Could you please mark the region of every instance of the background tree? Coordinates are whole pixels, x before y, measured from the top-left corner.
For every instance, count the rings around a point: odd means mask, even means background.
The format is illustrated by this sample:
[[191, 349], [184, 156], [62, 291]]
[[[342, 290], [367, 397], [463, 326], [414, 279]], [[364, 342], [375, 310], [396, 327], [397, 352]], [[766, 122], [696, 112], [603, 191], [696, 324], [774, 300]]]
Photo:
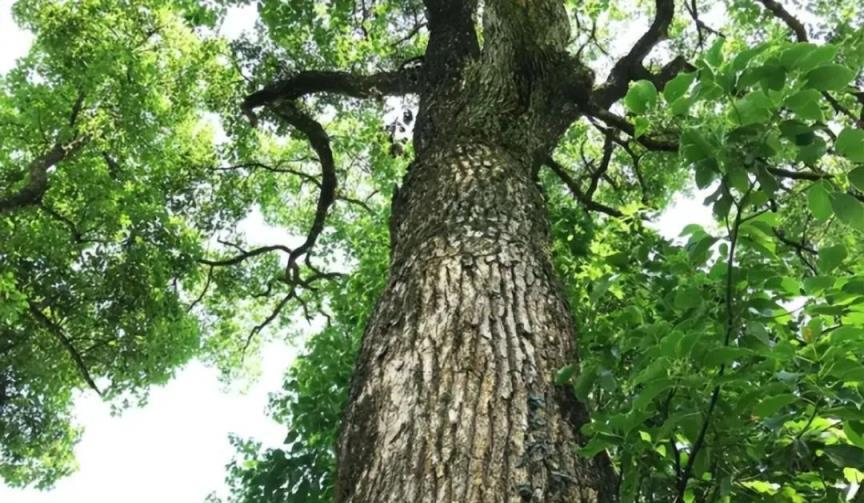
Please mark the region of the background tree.
[[[839, 501], [855, 493], [864, 465], [860, 353], [864, 331], [860, 266], [864, 187], [861, 74], [864, 52], [860, 7], [852, 2], [811, 2], [795, 9], [772, 1], [713, 3], [663, 1], [635, 6], [629, 2], [437, 3], [261, 2], [259, 37], [226, 46], [209, 29], [221, 13], [186, 1], [145, 4], [18, 2], [16, 13], [38, 35], [34, 51], [3, 82], [4, 128], [23, 137], [3, 145], [3, 291], [4, 383], [2, 470], [8, 481], [47, 483], [69, 470], [69, 392], [86, 385], [116, 401], [162, 379], [192, 354], [206, 355], [231, 372], [274, 324], [323, 312], [330, 322], [286, 377], [286, 394], [274, 400], [274, 412], [293, 426], [284, 448], [259, 452], [254, 442], [238, 441], [244, 456], [228, 472], [236, 501], [508, 499], [563, 501]], [[690, 180], [707, 190], [718, 226], [685, 228], [686, 243], [667, 243], [644, 223]], [[235, 224], [252, 208], [297, 235], [295, 242], [245, 246]], [[123, 58], [151, 17], [174, 27]], [[205, 110], [220, 113], [228, 141], [214, 142], [201, 126]], [[617, 54], [610, 42], [633, 25], [642, 36]], [[49, 356], [59, 369], [45, 372], [36, 351]], [[35, 441], [66, 454], [44, 458]], [[576, 357], [570, 316], [576, 320], [580, 358]], [[348, 391], [355, 350], [360, 364]], [[412, 145], [403, 140], [415, 117]], [[34, 417], [50, 428], [25, 424]], [[389, 279], [382, 277], [389, 249]]]

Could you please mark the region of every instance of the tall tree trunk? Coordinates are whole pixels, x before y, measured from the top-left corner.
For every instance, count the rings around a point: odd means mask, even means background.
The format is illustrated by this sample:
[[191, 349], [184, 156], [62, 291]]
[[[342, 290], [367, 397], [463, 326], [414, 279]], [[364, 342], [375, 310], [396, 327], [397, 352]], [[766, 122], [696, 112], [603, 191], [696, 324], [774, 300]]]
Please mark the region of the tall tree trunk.
[[570, 22], [559, 0], [494, 0], [483, 4], [484, 46], [480, 49], [473, 26], [474, 2], [462, 0], [426, 0], [431, 33], [423, 63], [424, 81], [414, 139], [417, 156], [393, 202], [392, 251], [389, 282], [366, 329], [340, 437], [336, 501], [360, 503], [401, 502], [615, 502], [615, 474], [605, 456], [589, 460], [577, 455], [580, 428], [587, 420], [585, 409], [567, 389], [553, 385], [557, 370], [575, 358], [572, 320], [553, 269], [545, 201], [535, 179], [540, 160], [547, 158], [591, 91], [593, 75], [566, 53]]
[[553, 271], [544, 199], [527, 165], [501, 145], [470, 143], [429, 150], [414, 163], [394, 204], [394, 241], [390, 280], [368, 326], [359, 359], [340, 444], [337, 501], [366, 502], [443, 502], [506, 501], [587, 502], [612, 501], [614, 490], [607, 461], [585, 459], [575, 454], [580, 442], [578, 430], [587, 418], [583, 407], [568, 390], [553, 385], [555, 372], [572, 357], [573, 333], [569, 312]]

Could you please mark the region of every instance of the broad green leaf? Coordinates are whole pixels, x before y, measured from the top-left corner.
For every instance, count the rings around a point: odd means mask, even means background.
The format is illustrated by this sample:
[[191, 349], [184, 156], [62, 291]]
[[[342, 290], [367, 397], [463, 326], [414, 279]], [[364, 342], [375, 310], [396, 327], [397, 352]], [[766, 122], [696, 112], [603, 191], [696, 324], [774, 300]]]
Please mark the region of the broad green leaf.
[[624, 98], [624, 102], [628, 109], [635, 114], [642, 114], [656, 105], [657, 97], [657, 91], [653, 83], [647, 80], [639, 80], [631, 84], [627, 93]]
[[[864, 192], [864, 167], [859, 167], [854, 169], [848, 173], [848, 177], [851, 184], [860, 191]], [[861, 140], [864, 141], [864, 139]]]
[[849, 194], [841, 193], [835, 193], [831, 195], [831, 203], [835, 213], [840, 220], [850, 226], [860, 231], [864, 231], [864, 203]]
[[836, 245], [829, 247], [824, 247], [819, 250], [819, 268], [822, 273], [829, 273], [838, 267], [847, 257], [847, 251], [845, 246], [841, 245]]
[[694, 308], [700, 305], [702, 301], [701, 294], [698, 288], [689, 287], [680, 289], [676, 292], [674, 301], [676, 309], [685, 310]]
[[656, 397], [664, 391], [672, 387], [675, 382], [671, 379], [665, 378], [650, 382], [641, 390], [633, 401], [633, 410], [644, 410], [652, 401]]
[[584, 368], [577, 377], [573, 386], [574, 393], [581, 401], [586, 402], [597, 378], [599, 369], [595, 364], [589, 364]]
[[671, 80], [667, 82], [663, 90], [663, 96], [668, 103], [673, 103], [684, 95], [696, 78], [696, 72], [690, 72], [688, 73], [680, 73]]
[[807, 74], [806, 81], [808, 86], [823, 91], [842, 90], [850, 83], [855, 76], [854, 72], [845, 66], [838, 64], [827, 64], [814, 69]]
[[799, 398], [792, 394], [787, 393], [768, 397], [759, 402], [753, 409], [754, 414], [760, 417], [767, 417], [772, 415], [779, 411], [783, 407], [796, 402]]
[[750, 480], [741, 482], [741, 486], [742, 485], [753, 490], [758, 493], [763, 494], [776, 495], [779, 491], [780, 485], [764, 481], [756, 480]]
[[561, 368], [557, 373], [555, 379], [555, 383], [558, 385], [563, 385], [570, 381], [575, 372], [576, 368], [575, 364], [570, 364]]
[[835, 147], [839, 153], [848, 159], [857, 162], [864, 162], [864, 130], [856, 128], [847, 127], [842, 130], [836, 140]]
[[864, 468], [864, 449], [852, 445], [836, 444], [823, 446], [822, 449], [829, 458], [833, 462], [839, 467], [852, 467], [858, 469]]
[[737, 101], [735, 107], [732, 111], [734, 116], [742, 126], [746, 125], [762, 123], [768, 121], [773, 113], [774, 105], [764, 91], [758, 90], [750, 93]]
[[680, 148], [682, 156], [689, 162], [695, 162], [713, 157], [714, 149], [710, 143], [704, 138], [698, 130], [691, 128], [685, 130], [682, 135]]
[[817, 220], [824, 221], [828, 219], [833, 213], [830, 195], [824, 182], [816, 182], [807, 190], [808, 205], [813, 215]]
[[851, 443], [860, 448], [864, 448], [864, 424], [856, 421], [844, 421], [843, 425], [844, 432]]
[[836, 46], [830, 44], [822, 46], [811, 46], [809, 51], [796, 61], [795, 66], [799, 71], [806, 72], [822, 65], [832, 62], [837, 55], [838, 49]]
[[814, 121], [820, 121], [824, 118], [820, 107], [820, 103], [822, 98], [821, 94], [815, 89], [805, 89], [788, 97], [784, 103], [786, 107], [793, 111], [800, 119]]

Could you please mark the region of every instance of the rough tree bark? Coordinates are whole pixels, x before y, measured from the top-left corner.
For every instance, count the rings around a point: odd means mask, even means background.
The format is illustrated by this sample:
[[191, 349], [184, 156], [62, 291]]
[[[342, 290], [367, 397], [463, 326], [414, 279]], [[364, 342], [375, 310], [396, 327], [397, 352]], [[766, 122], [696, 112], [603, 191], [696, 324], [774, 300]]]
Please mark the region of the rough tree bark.
[[[615, 502], [616, 476], [606, 456], [586, 460], [576, 454], [587, 411], [566, 389], [554, 386], [554, 375], [561, 366], [576, 359], [573, 324], [551, 263], [549, 231], [543, 195], [535, 177], [568, 127], [584, 113], [628, 134], [634, 126], [607, 109], [624, 95], [633, 78], [652, 78], [660, 87], [683, 66], [676, 59], [655, 76], [641, 62], [665, 33], [674, 13], [674, 0], [656, 0], [655, 18], [648, 30], [612, 69], [605, 83], [594, 89], [594, 74], [568, 51], [570, 22], [561, 0], [493, 0], [483, 3], [483, 47], [475, 31], [476, 0], [426, 0], [429, 40], [421, 67], [364, 76], [335, 72], [302, 72], [247, 96], [242, 108], [254, 123], [256, 108], [267, 107], [306, 136], [319, 156], [324, 175], [314, 223], [301, 253], [305, 253], [320, 233], [336, 188], [333, 161], [325, 129], [292, 102], [309, 93], [326, 92], [361, 98], [391, 94], [417, 94], [421, 98], [413, 136], [416, 157], [393, 200], [391, 230], [391, 262], [389, 282], [366, 329], [346, 410], [338, 448], [337, 502]], [[637, 140], [647, 148], [673, 151], [676, 147], [642, 136]]]
[[604, 502], [615, 500], [615, 477], [607, 458], [584, 459], [575, 453], [580, 444], [579, 428], [588, 420], [584, 408], [567, 389], [554, 386], [555, 371], [575, 357], [573, 324], [552, 265], [548, 224], [543, 195], [535, 180], [537, 171], [569, 124], [587, 107], [594, 77], [565, 51], [570, 25], [562, 4], [553, 0], [487, 2], [484, 7], [484, 43], [481, 49], [474, 31], [473, 3], [456, 0], [427, 1], [431, 37], [424, 60], [419, 111], [414, 140], [417, 156], [393, 202], [390, 280], [367, 327], [344, 420], [340, 442], [337, 502], [483, 502], [490, 501]]

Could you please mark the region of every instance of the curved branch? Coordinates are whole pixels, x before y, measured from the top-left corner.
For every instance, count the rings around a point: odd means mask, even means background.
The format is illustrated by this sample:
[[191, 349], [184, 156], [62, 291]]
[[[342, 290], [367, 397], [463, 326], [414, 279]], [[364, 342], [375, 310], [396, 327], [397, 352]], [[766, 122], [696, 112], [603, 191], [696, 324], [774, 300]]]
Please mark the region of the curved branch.
[[235, 265], [248, 259], [260, 255], [274, 251], [281, 251], [289, 254], [293, 252], [291, 249], [282, 245], [271, 245], [267, 246], [261, 247], [249, 251], [245, 251], [236, 256], [224, 259], [198, 259], [199, 263], [213, 267], [214, 266], [226, 266]]
[[301, 245], [290, 252], [286, 272], [296, 268], [296, 263], [298, 259], [312, 248], [323, 230], [328, 212], [335, 199], [337, 184], [335, 164], [329, 138], [322, 125], [317, 121], [307, 114], [301, 111], [292, 103], [286, 102], [275, 108], [277, 115], [305, 135], [318, 156], [322, 169], [322, 176], [319, 196], [314, 217], [305, 241]]
[[98, 387], [90, 374], [82, 356], [75, 347], [72, 342], [63, 332], [62, 328], [55, 323], [34, 304], [29, 302], [29, 309], [33, 316], [54, 335], [65, 349], [66, 349], [87, 385], [92, 389], [100, 396], [102, 396], [102, 392]]
[[637, 138], [635, 135], [635, 126], [630, 123], [625, 119], [605, 109], [591, 108], [585, 112], [590, 116], [601, 120], [608, 125], [626, 133], [632, 137], [639, 143], [649, 150], [653, 151], [668, 152], [674, 152], [678, 151], [678, 146], [677, 142], [660, 140], [643, 135]]
[[794, 33], [798, 42], [808, 42], [808, 37], [807, 32], [802, 22], [795, 17], [789, 12], [778, 2], [774, 0], [756, 0], [761, 4], [776, 17], [784, 22]]
[[630, 82], [644, 76], [647, 71], [643, 66], [643, 61], [654, 47], [658, 43], [667, 37], [668, 28], [674, 16], [675, 5], [673, 0], [656, 0], [655, 17], [649, 28], [639, 39], [625, 56], [615, 63], [606, 82], [595, 92], [595, 101], [599, 106], [606, 108], [626, 94]]

